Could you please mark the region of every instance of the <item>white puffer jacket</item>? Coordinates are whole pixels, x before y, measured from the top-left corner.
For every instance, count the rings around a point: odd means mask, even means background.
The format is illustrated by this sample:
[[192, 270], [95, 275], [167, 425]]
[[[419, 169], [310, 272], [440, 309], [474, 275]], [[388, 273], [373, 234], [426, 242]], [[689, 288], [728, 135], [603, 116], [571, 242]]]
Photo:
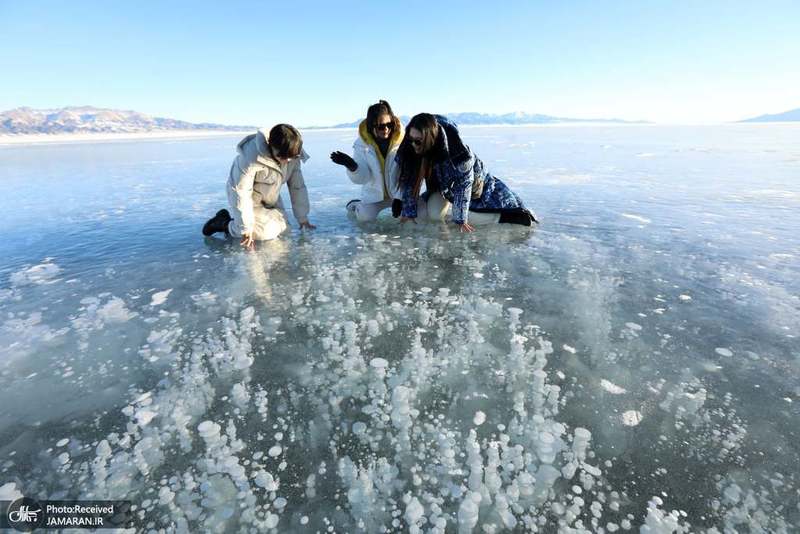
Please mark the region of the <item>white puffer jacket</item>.
[[354, 172], [347, 170], [348, 176], [353, 183], [362, 185], [361, 200], [366, 203], [373, 203], [396, 198], [402, 199], [402, 192], [398, 190], [399, 166], [395, 160], [395, 155], [403, 137], [402, 125], [395, 116], [394, 121], [395, 125], [386, 158], [382, 157], [380, 150], [372, 135], [368, 130], [366, 120], [362, 121], [359, 127], [359, 134], [353, 145], [353, 157], [359, 168]]
[[242, 233], [250, 234], [254, 226], [254, 205], [269, 208], [279, 207], [280, 189], [283, 184], [287, 183], [294, 215], [299, 223], [307, 222], [310, 209], [308, 194], [300, 164], [308, 159], [308, 154], [303, 150], [299, 158], [289, 161], [285, 166], [273, 158], [267, 142], [267, 135], [260, 130], [244, 138], [237, 146], [238, 154], [231, 167], [227, 185], [236, 201], [236, 208], [241, 214]]

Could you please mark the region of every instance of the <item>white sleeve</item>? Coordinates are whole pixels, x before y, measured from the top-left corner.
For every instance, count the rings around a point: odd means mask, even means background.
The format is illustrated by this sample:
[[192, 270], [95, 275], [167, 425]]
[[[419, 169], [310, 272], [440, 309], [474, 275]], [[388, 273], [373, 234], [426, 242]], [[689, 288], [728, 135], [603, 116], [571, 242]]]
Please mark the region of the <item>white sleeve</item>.
[[307, 188], [305, 184], [301, 168], [302, 164], [298, 161], [295, 168], [292, 172], [287, 181], [293, 212], [295, 217], [300, 224], [308, 222], [308, 214], [310, 210], [310, 206]]
[[253, 190], [255, 175], [260, 167], [252, 164], [243, 169], [239, 166], [238, 160], [234, 165], [237, 172], [238, 176], [234, 181], [232, 189], [236, 200], [236, 207], [242, 215], [242, 234], [252, 234], [254, 227]]
[[348, 176], [353, 183], [361, 185], [367, 184], [371, 182], [372, 178], [369, 166], [367, 160], [368, 148], [354, 144], [353, 158], [357, 165], [356, 171], [352, 172], [348, 169], [347, 170]]

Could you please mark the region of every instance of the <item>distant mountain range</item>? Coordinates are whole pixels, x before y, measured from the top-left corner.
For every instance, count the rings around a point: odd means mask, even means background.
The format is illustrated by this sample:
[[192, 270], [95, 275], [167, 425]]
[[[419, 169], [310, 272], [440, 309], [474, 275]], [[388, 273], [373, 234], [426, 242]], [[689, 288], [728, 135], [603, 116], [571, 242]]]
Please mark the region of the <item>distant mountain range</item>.
[[[443, 114], [459, 125], [512, 125], [535, 124], [576, 123], [613, 123], [636, 124], [646, 124], [646, 121], [628, 121], [614, 118], [608, 119], [586, 119], [558, 117], [540, 114], [531, 114], [523, 112], [517, 112], [501, 114], [488, 114], [473, 112], [460, 112]], [[307, 129], [324, 128], [339, 128], [358, 127], [363, 118], [347, 123], [343, 123], [330, 126], [314, 126]], [[406, 123], [410, 120], [410, 116], [400, 116], [401, 122]]]
[[[72, 133], [138, 133], [177, 130], [254, 131], [257, 126], [243, 125], [226, 125], [214, 123], [194, 123], [168, 118], [154, 117], [135, 111], [107, 109], [88, 106], [54, 109], [35, 109], [23, 107], [0, 113], [0, 134], [49, 134]], [[602, 123], [643, 124], [647, 121], [627, 121], [619, 119], [590, 119], [570, 118], [520, 112], [501, 114], [490, 114], [471, 112], [445, 114], [459, 125], [504, 125], [582, 123]], [[750, 118], [738, 122], [777, 122], [800, 121], [800, 108], [781, 113]], [[325, 126], [312, 126], [304, 129], [339, 128], [356, 128], [363, 119], [359, 118], [351, 122]], [[401, 115], [401, 121], [407, 123], [410, 117]]]
[[[88, 106], [56, 108], [54, 109], [37, 109], [22, 107], [0, 113], [0, 134], [133, 133], [154, 132], [176, 130], [204, 130], [227, 131], [256, 130], [257, 126], [241, 125], [225, 125], [214, 123], [194, 123], [168, 118], [154, 117], [135, 111], [100, 108]], [[642, 123], [645, 121], [626, 121], [618, 119], [577, 119], [519, 112], [502, 114], [488, 114], [469, 112], [446, 114], [459, 125], [501, 125], [542, 124], [590, 122], [595, 123]], [[357, 119], [352, 122], [326, 126], [311, 126], [306, 129], [357, 127], [363, 119]], [[410, 117], [403, 115], [400, 120], [407, 123]]]
[[800, 108], [795, 109], [776, 114], [767, 114], [756, 117], [743, 120], [737, 122], [789, 122], [796, 121], [800, 122]]
[[35, 109], [23, 107], [0, 113], [0, 134], [49, 134], [72, 133], [134, 133], [176, 130], [205, 130], [228, 131], [255, 130], [256, 126], [233, 126], [210, 123], [193, 123], [168, 118], [154, 117], [134, 111], [118, 110], [82, 106], [56, 109]]

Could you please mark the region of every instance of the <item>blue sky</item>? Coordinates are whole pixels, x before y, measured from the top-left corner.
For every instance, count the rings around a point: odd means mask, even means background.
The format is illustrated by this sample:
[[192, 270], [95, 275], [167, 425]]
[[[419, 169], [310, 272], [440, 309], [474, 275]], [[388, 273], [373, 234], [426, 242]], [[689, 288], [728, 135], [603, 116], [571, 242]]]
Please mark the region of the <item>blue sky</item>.
[[388, 99], [398, 113], [476, 111], [492, 113], [519, 111], [583, 118], [614, 117], [672, 123], [723, 122], [800, 107], [800, 1], [618, 1], [513, 2], [431, 1], [225, 2], [179, 1], [105, 2], [0, 0], [0, 108], [82, 105], [128, 109], [184, 120], [263, 125], [286, 121], [301, 126], [333, 124], [363, 116], [368, 105], [380, 98]]

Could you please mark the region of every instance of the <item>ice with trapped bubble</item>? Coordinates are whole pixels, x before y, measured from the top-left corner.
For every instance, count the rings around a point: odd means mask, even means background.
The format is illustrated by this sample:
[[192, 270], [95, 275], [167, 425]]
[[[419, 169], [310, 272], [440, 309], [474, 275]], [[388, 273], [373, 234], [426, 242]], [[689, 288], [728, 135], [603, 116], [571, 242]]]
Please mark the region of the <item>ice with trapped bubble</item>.
[[247, 254], [234, 242], [200, 235], [203, 221], [225, 205], [224, 178], [238, 138], [0, 147], [1, 208], [15, 219], [0, 246], [0, 499], [128, 499], [137, 506], [137, 530], [175, 532], [708, 532], [793, 532], [799, 529], [800, 342], [800, 181], [800, 126], [739, 124], [722, 126], [620, 126], [464, 127], [464, 138], [490, 169], [524, 199], [543, 221], [540, 228], [480, 227], [472, 235], [434, 224], [400, 225], [386, 212], [377, 223], [359, 224], [346, 216], [344, 206], [359, 190], [326, 156], [351, 145], [355, 130], [304, 131], [305, 172], [316, 230], [290, 233]]

